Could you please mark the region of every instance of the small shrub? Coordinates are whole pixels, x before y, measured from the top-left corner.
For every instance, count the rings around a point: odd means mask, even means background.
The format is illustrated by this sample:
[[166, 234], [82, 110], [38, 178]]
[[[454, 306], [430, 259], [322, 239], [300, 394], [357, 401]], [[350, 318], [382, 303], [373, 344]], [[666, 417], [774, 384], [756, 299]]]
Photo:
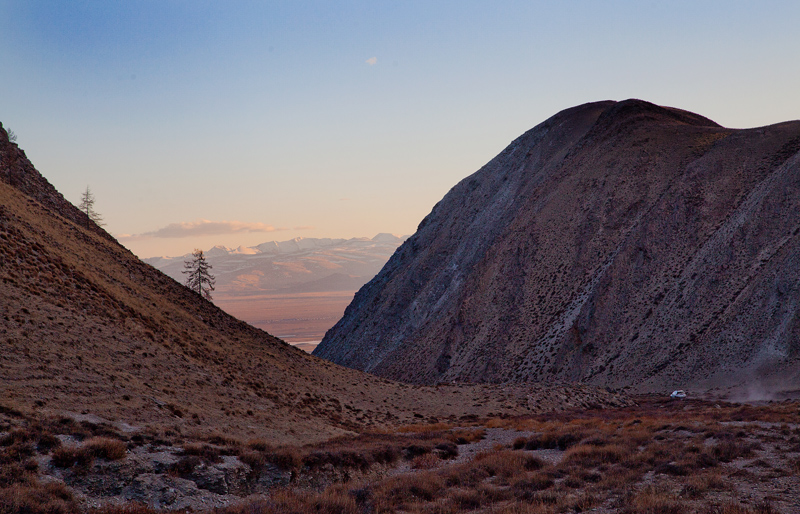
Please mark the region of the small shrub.
[[249, 448], [256, 451], [265, 452], [272, 450], [272, 446], [266, 441], [262, 439], [255, 439], [247, 442], [246, 445]]
[[254, 471], [258, 472], [264, 467], [267, 462], [266, 456], [262, 453], [253, 451], [254, 452], [244, 452], [238, 457], [241, 462], [247, 465]]
[[598, 487], [604, 490], [623, 490], [634, 483], [639, 481], [643, 473], [639, 470], [629, 468], [624, 465], [615, 465], [610, 467], [602, 474], [601, 478], [597, 483]]
[[554, 485], [554, 480], [549, 476], [543, 473], [534, 473], [518, 480], [513, 483], [511, 489], [515, 497], [521, 500], [531, 501], [537, 492], [548, 489]]
[[743, 443], [738, 443], [731, 440], [723, 440], [716, 444], [711, 449], [712, 455], [721, 462], [727, 463], [739, 458], [743, 458], [751, 456], [753, 452], [753, 449], [751, 445]]
[[94, 455], [88, 448], [65, 447], [63, 446], [56, 449], [52, 455], [52, 462], [56, 467], [63, 468], [70, 468], [74, 466], [83, 467], [85, 468], [90, 466], [94, 459]]
[[183, 445], [181, 455], [194, 456], [200, 457], [204, 461], [208, 463], [218, 463], [222, 461], [220, 454], [220, 450], [217, 448], [207, 444], [202, 444], [192, 443]]
[[23, 443], [31, 440], [34, 436], [30, 431], [22, 429], [16, 429], [3, 436], [0, 440], [0, 446], [7, 447], [12, 445], [15, 443]]
[[463, 490], [458, 490], [449, 496], [450, 499], [453, 505], [457, 507], [457, 512], [463, 512], [469, 510], [475, 510], [489, 503], [489, 500], [482, 489], [461, 489]]
[[266, 454], [265, 456], [268, 461], [280, 469], [291, 471], [299, 470], [303, 463], [303, 459], [298, 449], [289, 447], [291, 448], [283, 448]]
[[116, 460], [123, 459], [126, 455], [127, 451], [126, 444], [119, 440], [102, 437], [94, 437], [85, 442], [84, 445], [95, 457], [110, 460]]
[[0, 466], [0, 487], [8, 487], [14, 484], [30, 483], [33, 478], [25, 469], [25, 467], [20, 463], [11, 463]]
[[516, 476], [522, 475], [527, 471], [539, 469], [544, 465], [541, 460], [531, 455], [524, 454], [510, 450], [502, 450], [500, 451], [490, 452], [479, 454], [469, 465], [481, 470], [488, 476], [496, 476], [506, 480]]
[[241, 444], [239, 440], [235, 438], [226, 436], [222, 434], [212, 434], [207, 440], [210, 444], [221, 446], [226, 446], [234, 448], [241, 446]]
[[168, 469], [168, 473], [173, 476], [182, 477], [186, 477], [191, 475], [196, 467], [202, 463], [202, 459], [195, 455], [189, 455], [182, 457], [176, 462], [170, 465]]
[[50, 483], [43, 485], [36, 483], [34, 484], [15, 484], [8, 488], [0, 489], [0, 512], [7, 513], [46, 514], [69, 514], [80, 511], [74, 500], [70, 492], [62, 483]]
[[453, 440], [456, 444], [460, 445], [472, 443], [480, 441], [484, 439], [486, 435], [486, 430], [481, 428], [482, 429], [466, 429], [454, 430], [448, 434], [449, 438]]
[[410, 460], [414, 458], [431, 452], [432, 446], [421, 444], [411, 444], [403, 449], [403, 455], [406, 460]]
[[52, 450], [61, 446], [61, 441], [55, 436], [49, 433], [45, 433], [40, 436], [37, 445], [37, 450], [42, 453], [46, 453]]
[[591, 494], [579, 494], [576, 496], [566, 497], [563, 508], [576, 513], [587, 512], [594, 507], [600, 504], [601, 502], [597, 497]]
[[10, 463], [18, 463], [25, 459], [34, 455], [34, 449], [31, 443], [21, 442], [18, 441], [7, 447], [0, 453], [0, 465]]
[[585, 445], [582, 445], [569, 449], [566, 453], [562, 462], [569, 464], [573, 463], [586, 467], [597, 466], [603, 464], [611, 464], [621, 462], [630, 452], [628, 449], [619, 445], [613, 445], [600, 447]]
[[676, 502], [668, 492], [655, 489], [652, 487], [646, 487], [640, 492], [626, 499], [625, 503], [625, 507], [621, 512], [624, 514], [683, 514], [687, 511], [680, 503]]
[[535, 436], [528, 440], [525, 446], [525, 450], [556, 449], [564, 451], [577, 444], [582, 438], [581, 434], [576, 432], [570, 431], [562, 432], [551, 431]]
[[428, 502], [433, 501], [444, 491], [443, 482], [438, 475], [428, 472], [418, 472], [412, 474], [397, 476], [383, 482], [375, 489], [376, 497], [376, 503], [380, 503], [389, 512], [399, 510], [406, 504], [420, 500]]
[[411, 460], [411, 465], [412, 469], [431, 469], [437, 466], [440, 462], [440, 458], [434, 454], [430, 453], [418, 456]]
[[422, 433], [439, 432], [451, 429], [452, 425], [444, 423], [435, 423], [433, 424], [421, 424], [409, 425], [401, 427], [398, 430], [399, 433]]
[[654, 470], [656, 474], [665, 474], [673, 476], [685, 476], [689, 474], [689, 472], [687, 468], [679, 464], [673, 462], [669, 462], [658, 466]]
[[458, 456], [458, 448], [455, 444], [448, 442], [438, 443], [434, 448], [442, 459], [448, 459], [453, 458]]
[[373, 459], [378, 463], [391, 464], [398, 460], [400, 456], [400, 452], [398, 448], [388, 445], [382, 445], [373, 448], [371, 451]]
[[90, 511], [93, 514], [161, 514], [162, 511], [153, 509], [143, 504], [133, 502], [123, 506], [111, 505], [104, 506], [99, 509]]

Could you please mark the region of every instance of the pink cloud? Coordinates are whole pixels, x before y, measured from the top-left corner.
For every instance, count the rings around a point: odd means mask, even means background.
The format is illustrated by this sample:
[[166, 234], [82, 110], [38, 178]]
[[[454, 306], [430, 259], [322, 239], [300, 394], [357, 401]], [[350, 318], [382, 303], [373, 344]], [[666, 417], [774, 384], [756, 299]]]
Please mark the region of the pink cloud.
[[157, 238], [178, 238], [217, 235], [230, 234], [246, 232], [271, 232], [285, 229], [275, 227], [271, 225], [255, 222], [198, 220], [191, 222], [172, 223], [157, 230], [140, 234], [119, 234], [117, 239], [130, 241]]

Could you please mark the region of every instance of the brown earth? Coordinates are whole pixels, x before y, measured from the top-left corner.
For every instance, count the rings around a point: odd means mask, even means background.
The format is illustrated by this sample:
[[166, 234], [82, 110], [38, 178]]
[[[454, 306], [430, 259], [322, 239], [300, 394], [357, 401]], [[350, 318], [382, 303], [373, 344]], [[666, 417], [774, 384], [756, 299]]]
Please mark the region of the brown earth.
[[538, 386], [509, 388], [475, 386], [419, 387], [396, 383], [315, 358], [266, 333], [236, 319], [138, 259], [71, 205], [42, 177], [0, 127], [0, 410], [9, 409], [37, 419], [64, 417], [111, 425], [130, 433], [145, 431], [189, 437], [204, 437], [214, 433], [236, 438], [264, 438], [272, 444], [310, 442], [415, 420], [456, 419], [462, 416], [541, 411], [576, 404], [615, 404], [624, 400], [607, 392], [584, 387], [550, 389]]
[[669, 391], [680, 388], [762, 398], [798, 395], [800, 384], [800, 121], [744, 130], [727, 129], [699, 115], [635, 100], [587, 104], [563, 111], [521, 136], [483, 168], [458, 184], [441, 200], [375, 278], [358, 292], [341, 321], [329, 332], [313, 354], [353, 368], [412, 383], [573, 381], [639, 391]]

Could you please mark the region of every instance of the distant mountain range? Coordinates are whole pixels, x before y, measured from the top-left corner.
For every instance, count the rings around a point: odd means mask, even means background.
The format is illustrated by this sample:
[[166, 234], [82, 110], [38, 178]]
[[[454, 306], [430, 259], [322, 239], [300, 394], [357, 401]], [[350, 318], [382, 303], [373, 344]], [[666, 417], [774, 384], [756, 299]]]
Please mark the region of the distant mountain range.
[[[335, 239], [329, 238], [297, 238], [286, 241], [271, 241], [251, 247], [228, 248], [224, 246], [216, 246], [205, 252], [216, 280], [216, 290], [213, 294], [214, 303], [232, 315], [293, 344], [302, 343], [299, 347], [310, 352], [341, 316], [357, 290], [374, 277], [400, 245], [409, 237], [382, 233], [372, 238]], [[157, 257], [144, 260], [180, 283], [184, 282], [184, 262], [191, 259], [191, 254], [177, 257]]]
[[[285, 241], [270, 241], [251, 247], [240, 247], [233, 249], [223, 246], [214, 246], [205, 253], [216, 279], [216, 296], [244, 296], [258, 294], [327, 292], [334, 291], [355, 291], [375, 276], [394, 252], [410, 236], [401, 236], [385, 233], [381, 233], [372, 238], [333, 239], [329, 238], [296, 238]], [[143, 260], [180, 282], [184, 282], [184, 262], [191, 259], [191, 253], [177, 257], [154, 257]]]

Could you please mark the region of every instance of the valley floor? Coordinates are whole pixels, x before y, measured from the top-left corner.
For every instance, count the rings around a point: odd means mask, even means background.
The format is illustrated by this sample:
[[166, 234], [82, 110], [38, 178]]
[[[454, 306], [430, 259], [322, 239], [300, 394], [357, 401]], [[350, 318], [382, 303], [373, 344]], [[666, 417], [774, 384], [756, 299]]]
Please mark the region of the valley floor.
[[455, 424], [420, 424], [298, 447], [274, 447], [264, 440], [239, 441], [219, 435], [193, 441], [169, 431], [128, 434], [104, 425], [66, 418], [34, 420], [10, 409], [2, 411], [0, 502], [8, 512], [71, 512], [78, 510], [111, 514], [189, 510], [222, 514], [259, 513], [515, 513], [547, 514], [565, 512], [628, 513], [768, 514], [800, 512], [800, 403], [790, 401], [760, 405], [639, 397], [635, 407], [580, 410], [518, 418], [502, 417]]
[[[224, 290], [216, 293], [214, 299], [215, 304], [230, 314], [291, 344], [321, 341], [326, 332], [341, 318], [348, 304], [352, 301], [355, 291], [342, 291], [242, 296], [227, 294]], [[305, 347], [300, 349], [309, 350]]]

